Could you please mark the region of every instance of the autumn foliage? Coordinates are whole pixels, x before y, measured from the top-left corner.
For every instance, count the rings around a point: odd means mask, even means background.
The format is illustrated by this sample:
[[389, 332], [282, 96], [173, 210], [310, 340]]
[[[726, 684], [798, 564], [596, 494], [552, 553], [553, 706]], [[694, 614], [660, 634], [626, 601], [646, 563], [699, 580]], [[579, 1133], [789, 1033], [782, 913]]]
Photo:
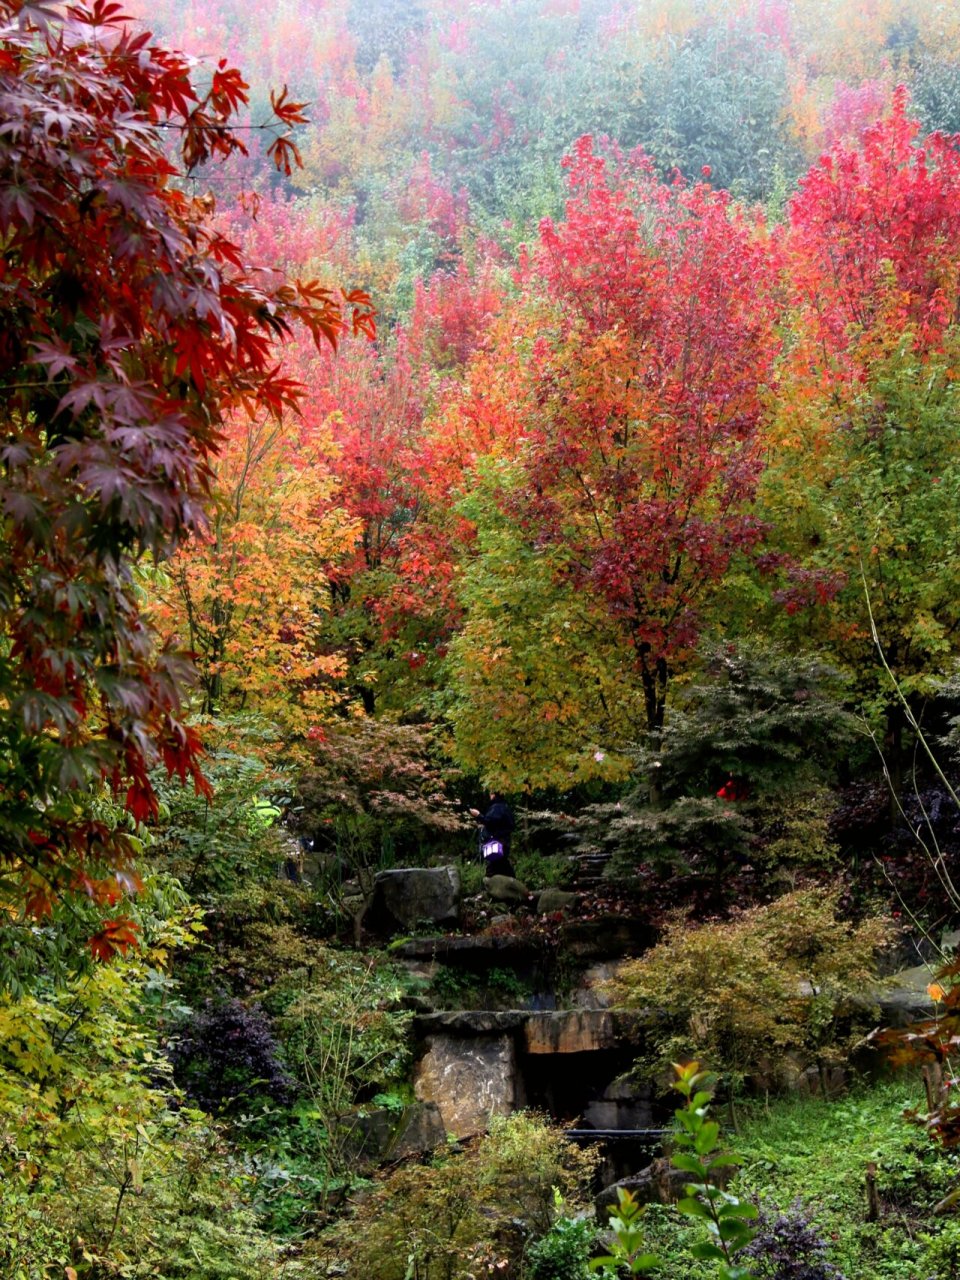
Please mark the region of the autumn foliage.
[[[132, 848], [124, 826], [98, 816], [92, 798], [104, 782], [136, 821], [157, 811], [149, 773], [156, 763], [203, 789], [198, 737], [181, 715], [186, 660], [171, 649], [158, 649], [140, 611], [134, 568], [148, 557], [161, 559], [205, 525], [204, 506], [225, 421], [234, 412], [280, 416], [296, 403], [299, 388], [280, 371], [273, 345], [299, 324], [319, 343], [334, 344], [345, 327], [370, 323], [366, 297], [353, 296], [345, 315], [334, 294], [314, 283], [292, 284], [252, 269], [209, 220], [209, 202], [193, 197], [175, 181], [182, 172], [241, 147], [228, 124], [247, 94], [239, 74], [220, 63], [205, 92], [194, 87], [189, 61], [128, 30], [118, 6], [100, 0], [67, 8], [5, 0], [0, 7], [0, 232], [4, 244], [0, 298], [0, 382], [5, 402], [0, 504], [6, 524], [0, 583], [3, 623], [0, 638], [0, 809], [4, 866], [28, 884], [29, 908], [42, 912], [56, 888], [76, 884], [101, 897], [104, 881], [86, 868], [125, 868]], [[274, 154], [285, 167], [294, 158], [286, 128], [300, 117], [282, 93], [274, 101], [281, 128]]]
[[670, 665], [694, 645], [699, 631], [699, 606], [710, 587], [722, 579], [735, 555], [755, 550], [763, 532], [750, 507], [759, 473], [763, 407], [761, 391], [778, 350], [773, 327], [772, 262], [762, 233], [705, 182], [659, 184], [646, 157], [608, 161], [584, 137], [568, 161], [570, 196], [563, 222], [545, 221], [525, 275], [525, 288], [546, 300], [545, 333], [532, 341], [522, 457], [526, 476], [522, 520], [533, 541], [563, 547], [565, 573], [604, 602], [632, 649], [644, 695], [648, 728], [662, 724]]

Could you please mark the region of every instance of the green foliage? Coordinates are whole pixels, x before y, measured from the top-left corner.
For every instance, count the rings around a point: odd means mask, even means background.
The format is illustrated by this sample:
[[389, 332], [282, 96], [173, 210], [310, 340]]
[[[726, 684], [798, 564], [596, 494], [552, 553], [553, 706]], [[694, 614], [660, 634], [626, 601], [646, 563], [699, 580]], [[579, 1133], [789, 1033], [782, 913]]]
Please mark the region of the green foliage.
[[[913, 1275], [948, 1280], [952, 1271], [941, 1262], [950, 1245], [949, 1219], [940, 1224], [931, 1210], [956, 1180], [956, 1160], [933, 1150], [902, 1115], [905, 1106], [918, 1103], [923, 1089], [919, 1081], [891, 1080], [829, 1103], [819, 1099], [786, 1098], [767, 1109], [758, 1104], [741, 1108], [741, 1129], [737, 1143], [742, 1169], [735, 1186], [742, 1194], [784, 1205], [799, 1197], [814, 1208], [817, 1224], [830, 1246], [831, 1259], [850, 1280], [909, 1280]], [[879, 1223], [865, 1221], [864, 1177], [868, 1161], [877, 1164], [877, 1186], [883, 1211]]]
[[358, 874], [365, 880], [377, 868], [400, 858], [409, 866], [426, 862], [432, 842], [466, 830], [467, 824], [454, 797], [448, 793], [446, 777], [437, 762], [438, 752], [429, 727], [397, 724], [360, 716], [330, 727], [311, 764], [299, 778], [295, 818], [298, 830], [314, 839], [321, 866], [321, 881], [333, 884], [345, 874]]
[[594, 1225], [588, 1220], [559, 1216], [546, 1234], [531, 1244], [525, 1255], [524, 1280], [586, 1280], [587, 1268], [596, 1233]]
[[229, 1153], [219, 1130], [203, 1115], [184, 1106], [172, 1083], [153, 1022], [169, 1002], [169, 991], [161, 980], [169, 949], [187, 944], [192, 916], [183, 912], [163, 926], [153, 922], [148, 949], [93, 968], [53, 989], [39, 983], [34, 991], [0, 999], [0, 1272], [14, 1280], [38, 1280], [72, 1266], [79, 1277], [150, 1277], [159, 1280], [228, 1280], [239, 1275], [266, 1278], [278, 1262], [275, 1248], [260, 1232], [244, 1198], [248, 1180]]
[[319, 1106], [329, 1114], [348, 1110], [359, 1091], [403, 1080], [411, 1059], [407, 1035], [412, 1015], [398, 1007], [410, 984], [404, 973], [374, 956], [318, 947], [311, 980], [292, 983], [292, 999], [283, 1012], [278, 1025], [288, 1061]]
[[710, 182], [749, 200], [765, 200], [774, 190], [779, 170], [796, 174], [800, 158], [783, 121], [788, 98], [786, 57], [745, 23], [730, 22], [697, 30], [670, 56], [664, 43], [665, 59], [648, 62], [644, 77], [645, 100], [638, 113], [637, 137], [667, 177], [677, 168], [690, 180], [699, 180], [703, 166], [710, 166]]
[[513, 971], [495, 967], [481, 973], [459, 970], [449, 966], [442, 966], [431, 984], [431, 993], [439, 1009], [485, 1009], [503, 1007], [514, 1008], [527, 1006], [531, 993], [529, 985], [520, 980]]
[[926, 127], [931, 130], [938, 129], [948, 133], [960, 132], [960, 66], [955, 59], [947, 58], [928, 52], [920, 61], [915, 71], [912, 86], [913, 101]]
[[[259, 996], [272, 1013], [283, 1007], [289, 998], [290, 981], [308, 985], [315, 969], [322, 973], [323, 951], [316, 942], [332, 932], [335, 922], [333, 907], [313, 889], [274, 878], [258, 883], [254, 879], [214, 902], [205, 917], [211, 945], [189, 960], [198, 981], [212, 994], [224, 986], [239, 996]], [[279, 983], [283, 992], [274, 997], [273, 990]]]
[[829, 776], [835, 761], [854, 735], [854, 723], [843, 705], [844, 682], [838, 671], [815, 655], [783, 653], [748, 640], [714, 646], [705, 652], [701, 671], [683, 688], [669, 714], [659, 743], [647, 745], [640, 760], [650, 782], [666, 800], [690, 794], [713, 794], [731, 776], [747, 786], [754, 797], [777, 797]]
[[[949, 673], [954, 654], [960, 562], [954, 533], [960, 493], [960, 435], [957, 430], [959, 385], [952, 369], [958, 338], [951, 330], [944, 339], [945, 350], [927, 351], [917, 332], [905, 331], [903, 315], [886, 316], [881, 306], [871, 329], [854, 332], [850, 351], [863, 362], [864, 376], [822, 411], [829, 430], [825, 447], [810, 452], [810, 469], [776, 460], [766, 471], [760, 490], [765, 515], [775, 523], [778, 543], [810, 574], [838, 587], [832, 607], [802, 613], [803, 638], [825, 645], [852, 674], [857, 700], [871, 720], [885, 716], [891, 704], [889, 688], [872, 641], [864, 601], [865, 583], [872, 601], [880, 644], [911, 700], [933, 692], [936, 681]], [[790, 608], [771, 617], [772, 628], [788, 628]], [[892, 296], [898, 287], [891, 275], [882, 285]]]
[[405, 1165], [390, 1174], [356, 1205], [352, 1216], [336, 1226], [309, 1251], [307, 1256], [336, 1261], [348, 1280], [452, 1280], [489, 1269], [494, 1275], [521, 1252], [527, 1237], [543, 1237], [551, 1228], [555, 1215], [555, 1189], [575, 1207], [577, 1196], [588, 1181], [596, 1158], [567, 1142], [561, 1130], [526, 1112], [492, 1119], [489, 1133], [422, 1165]]
[[818, 786], [806, 791], [802, 790], [786, 795], [776, 809], [769, 809], [763, 815], [765, 822], [761, 839], [753, 853], [754, 859], [765, 866], [781, 868], [785, 874], [794, 874], [803, 869], [810, 871], [830, 868], [836, 864], [838, 852], [830, 837], [830, 819], [834, 798], [827, 787]]
[[[800, 805], [800, 796], [815, 802], [838, 757], [853, 737], [853, 720], [842, 704], [843, 682], [837, 671], [815, 656], [785, 654], [749, 641], [708, 648], [700, 670], [680, 691], [668, 711], [662, 733], [633, 750], [637, 781], [617, 802], [593, 806], [585, 813], [584, 832], [589, 843], [614, 855], [616, 869], [625, 870], [643, 860], [666, 865], [696, 853], [718, 868], [753, 853], [755, 828], [768, 820], [772, 800], [782, 822], [795, 822], [778, 848], [765, 847], [765, 859], [796, 862], [797, 822], [802, 822], [810, 809]], [[826, 861], [824, 824], [828, 801], [824, 799], [816, 861]], [[721, 799], [719, 793], [732, 778], [736, 795]]]
[[450, 648], [450, 717], [455, 736], [454, 752], [459, 763], [487, 786], [514, 794], [550, 786], [565, 792], [586, 780], [624, 777], [628, 761], [613, 748], [634, 738], [643, 715], [629, 657], [599, 606], [564, 579], [562, 554], [546, 546], [531, 547], [523, 531], [500, 509], [505, 495], [521, 482], [511, 469], [499, 463], [481, 464], [470, 493], [461, 501], [460, 511], [477, 526], [476, 553], [465, 570], [460, 596], [468, 621]]
[[691, 925], [675, 917], [658, 946], [641, 958], [627, 962], [610, 986], [616, 999], [631, 1008], [654, 1008], [658, 1014], [651, 1028], [655, 1064], [679, 1060], [694, 1053], [713, 1062], [737, 1084], [749, 1075], [783, 1083], [784, 1071], [842, 1059], [869, 1026], [873, 1013], [869, 992], [878, 988], [875, 952], [892, 937], [890, 922], [875, 916], [855, 925], [837, 919], [837, 892], [806, 888], [784, 896], [769, 905], [735, 913], [730, 920]]
[[611, 871], [616, 874], [633, 871], [639, 863], [651, 863], [660, 870], [684, 866], [693, 855], [703, 856], [711, 866], [721, 869], [737, 856], [746, 857], [752, 823], [742, 808], [713, 797], [682, 797], [663, 809], [652, 807], [644, 801], [637, 804], [637, 792], [632, 792], [619, 802], [589, 807], [584, 816], [584, 834], [588, 849], [597, 847], [612, 855]]
[[623, 138], [638, 89], [635, 69], [626, 62], [618, 41], [606, 39], [600, 21], [605, 5], [582, 2], [575, 8], [547, 7], [538, 0], [513, 0], [509, 7], [487, 8], [468, 46], [452, 63], [462, 112], [454, 161], [473, 199], [476, 218], [485, 232], [514, 240], [528, 236], [545, 216], [556, 216], [562, 209], [564, 194], [559, 162], [570, 144], [585, 132]]
[[[547, 855], [532, 851], [514, 848], [510, 854], [518, 879], [532, 888], [540, 889], [549, 887], [568, 888], [573, 884], [574, 872], [568, 860], [561, 855]], [[521, 823], [521, 837], [524, 833], [525, 821]]]
[[[955, 1233], [952, 1219], [936, 1219], [932, 1209], [955, 1181], [955, 1160], [932, 1149], [901, 1115], [905, 1106], [918, 1104], [923, 1091], [919, 1081], [887, 1081], [831, 1101], [794, 1094], [765, 1102], [738, 1102], [737, 1158], [740, 1168], [726, 1189], [765, 1208], [802, 1200], [827, 1246], [827, 1258], [850, 1280], [953, 1280], [948, 1260]], [[650, 1245], [663, 1259], [659, 1280], [707, 1280], [715, 1274], [711, 1266], [691, 1258], [690, 1249], [702, 1233], [698, 1220], [679, 1218], [673, 1207], [654, 1204], [647, 1207], [646, 1228]], [[879, 1222], [867, 1222], [864, 1178], [868, 1161], [876, 1163], [882, 1214]]]
[[608, 1225], [613, 1238], [609, 1254], [593, 1257], [589, 1264], [590, 1271], [603, 1271], [606, 1275], [610, 1269], [616, 1275], [636, 1275], [655, 1270], [659, 1265], [659, 1258], [645, 1249], [645, 1237], [640, 1224], [643, 1214], [643, 1208], [628, 1189], [617, 1187], [618, 1205], [616, 1211], [611, 1214]]
[[692, 1182], [685, 1184], [686, 1196], [678, 1202], [677, 1208], [684, 1215], [699, 1222], [707, 1231], [707, 1238], [696, 1242], [690, 1250], [693, 1257], [716, 1264], [716, 1280], [751, 1280], [752, 1270], [735, 1262], [735, 1255], [752, 1242], [756, 1233], [750, 1223], [758, 1217], [758, 1209], [724, 1188], [725, 1172], [736, 1166], [737, 1160], [720, 1148], [719, 1125], [709, 1114], [714, 1076], [700, 1070], [696, 1061], [675, 1067], [677, 1077], [673, 1086], [686, 1100], [686, 1106], [675, 1113], [677, 1124], [671, 1161], [673, 1167], [691, 1176]]
[[376, 958], [318, 947], [310, 971], [291, 974], [274, 988], [273, 1005], [283, 1010], [277, 1024], [286, 1059], [299, 1081], [302, 1102], [286, 1115], [269, 1117], [254, 1136], [260, 1164], [273, 1172], [261, 1206], [277, 1229], [288, 1234], [324, 1211], [330, 1199], [355, 1183], [357, 1158], [351, 1123], [358, 1097], [375, 1097], [387, 1090], [402, 1089], [412, 1060], [408, 1033], [412, 1015], [398, 1007], [409, 986], [405, 974]]
[[284, 836], [274, 819], [289, 795], [290, 780], [266, 765], [260, 753], [276, 748], [276, 731], [255, 717], [238, 717], [220, 721], [209, 734], [204, 771], [213, 791], [212, 798], [160, 777], [154, 780], [161, 808], [154, 831], [153, 858], [181, 880], [189, 893], [207, 901], [214, 895], [222, 896], [255, 879], [274, 876], [284, 857]]

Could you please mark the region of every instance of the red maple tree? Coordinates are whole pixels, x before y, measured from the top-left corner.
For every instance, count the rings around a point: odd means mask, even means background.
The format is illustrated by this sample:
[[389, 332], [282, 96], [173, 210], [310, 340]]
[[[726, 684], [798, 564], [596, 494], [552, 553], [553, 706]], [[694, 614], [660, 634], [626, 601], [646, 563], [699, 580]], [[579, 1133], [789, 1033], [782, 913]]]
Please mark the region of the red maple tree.
[[[191, 62], [130, 28], [118, 5], [104, 0], [68, 6], [0, 0], [0, 388], [4, 400], [0, 444], [0, 832], [0, 863], [33, 912], [43, 912], [63, 887], [78, 887], [108, 903], [133, 859], [132, 835], [97, 809], [105, 784], [137, 821], [157, 811], [149, 770], [157, 763], [204, 789], [197, 734], [181, 718], [181, 691], [190, 669], [183, 655], [159, 649], [140, 612], [136, 578], [140, 564], [169, 555], [190, 532], [202, 527], [211, 465], [228, 412], [281, 412], [297, 403], [299, 386], [283, 374], [274, 345], [301, 324], [318, 344], [334, 344], [349, 322], [342, 301], [313, 281], [293, 284], [248, 266], [235, 245], [213, 228], [210, 199], [191, 196], [177, 179], [208, 160], [244, 148], [230, 121], [247, 96], [238, 71], [219, 63], [204, 93], [194, 85]], [[283, 170], [298, 159], [288, 130], [304, 116], [283, 92], [272, 99], [278, 129], [270, 150]], [[345, 299], [354, 329], [370, 329], [369, 299], [357, 293]]]
[[762, 225], [751, 222], [706, 182], [661, 184], [643, 154], [608, 161], [583, 137], [567, 162], [571, 192], [563, 222], [544, 221], [539, 243], [527, 261], [523, 283], [529, 296], [543, 295], [549, 305], [530, 350], [522, 455], [527, 479], [516, 510], [532, 538], [564, 549], [567, 573], [602, 600], [632, 645], [642, 685], [648, 729], [661, 726], [671, 665], [696, 643], [703, 597], [723, 579], [735, 554], [755, 550], [763, 534], [751, 506], [761, 465], [762, 388], [778, 349], [773, 329], [772, 259]]

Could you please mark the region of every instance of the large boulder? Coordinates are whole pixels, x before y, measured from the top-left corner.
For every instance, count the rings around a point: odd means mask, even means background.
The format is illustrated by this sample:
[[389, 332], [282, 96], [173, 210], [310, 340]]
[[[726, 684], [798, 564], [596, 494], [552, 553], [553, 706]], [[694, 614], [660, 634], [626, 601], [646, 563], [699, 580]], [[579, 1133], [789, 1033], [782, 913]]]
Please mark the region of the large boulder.
[[581, 961], [592, 962], [640, 956], [658, 941], [657, 929], [647, 921], [627, 916], [606, 915], [592, 920], [569, 920], [560, 927], [560, 946], [567, 954]]
[[604, 1225], [618, 1204], [617, 1188], [630, 1191], [639, 1204], [661, 1203], [665, 1204], [674, 1202], [683, 1197], [685, 1184], [690, 1180], [690, 1175], [674, 1169], [667, 1158], [663, 1157], [655, 1160], [646, 1168], [607, 1187], [595, 1198], [594, 1205], [598, 1221]]
[[513, 877], [501, 875], [492, 875], [484, 879], [483, 886], [485, 894], [494, 901], [511, 904], [520, 904], [526, 902], [530, 896], [530, 892], [526, 885]]
[[535, 1013], [530, 1016], [525, 1027], [526, 1051], [531, 1054], [556, 1054], [579, 1053], [615, 1048], [617, 1041], [613, 1016], [609, 1011], [595, 1010], [566, 1011]]
[[514, 1035], [509, 1034], [479, 1034], [464, 1038], [457, 1035], [439, 1034], [428, 1037], [426, 1053], [417, 1066], [414, 1078], [415, 1095], [420, 1101], [434, 1103], [438, 1108], [446, 1131], [461, 1138], [486, 1130], [492, 1115], [507, 1115], [524, 1103], [519, 1091]]
[[649, 1130], [655, 1128], [653, 1099], [654, 1091], [652, 1083], [636, 1081], [630, 1074], [615, 1079], [605, 1088], [601, 1097], [589, 1101], [582, 1114], [582, 1127], [600, 1130]]
[[553, 887], [549, 887], [540, 892], [537, 902], [537, 914], [552, 914], [571, 911], [579, 905], [580, 899], [578, 894]]
[[456, 924], [459, 918], [461, 888], [458, 870], [454, 865], [437, 868], [395, 869], [381, 872], [376, 876], [371, 897], [363, 916], [363, 929], [383, 936], [408, 931], [425, 922], [433, 924]]
[[936, 965], [919, 965], [901, 971], [888, 978], [876, 994], [875, 998], [880, 1010], [880, 1020], [882, 1025], [898, 1028], [903, 1028], [913, 1022], [932, 1017], [937, 1006], [927, 988], [935, 982], [937, 969]]
[[563, 1011], [533, 1012], [527, 1015], [524, 1029], [526, 1053], [534, 1055], [579, 1053], [609, 1050], [642, 1043], [644, 1028], [644, 1016], [633, 1012], [590, 1009], [574, 1009]]

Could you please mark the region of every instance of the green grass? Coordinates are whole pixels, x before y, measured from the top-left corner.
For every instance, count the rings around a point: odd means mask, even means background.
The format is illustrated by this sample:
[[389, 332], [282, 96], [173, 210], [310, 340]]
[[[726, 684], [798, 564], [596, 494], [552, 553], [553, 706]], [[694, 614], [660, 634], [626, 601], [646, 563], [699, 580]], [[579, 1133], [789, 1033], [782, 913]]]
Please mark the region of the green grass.
[[[958, 1157], [937, 1150], [922, 1131], [903, 1118], [903, 1108], [921, 1103], [921, 1087], [916, 1078], [900, 1077], [856, 1091], [832, 1102], [796, 1097], [741, 1108], [739, 1135], [728, 1134], [728, 1144], [740, 1158], [741, 1169], [733, 1186], [738, 1195], [765, 1206], [786, 1208], [801, 1199], [828, 1245], [832, 1260], [850, 1280], [951, 1280], [960, 1275], [960, 1218], [933, 1218], [932, 1208], [960, 1179]], [[672, 1208], [653, 1206], [647, 1214], [648, 1243], [665, 1259], [659, 1280], [705, 1280], [714, 1273], [688, 1257], [688, 1245], [702, 1236], [696, 1227], [682, 1221]], [[866, 1222], [865, 1176], [868, 1162], [875, 1162], [882, 1214], [878, 1223]]]

